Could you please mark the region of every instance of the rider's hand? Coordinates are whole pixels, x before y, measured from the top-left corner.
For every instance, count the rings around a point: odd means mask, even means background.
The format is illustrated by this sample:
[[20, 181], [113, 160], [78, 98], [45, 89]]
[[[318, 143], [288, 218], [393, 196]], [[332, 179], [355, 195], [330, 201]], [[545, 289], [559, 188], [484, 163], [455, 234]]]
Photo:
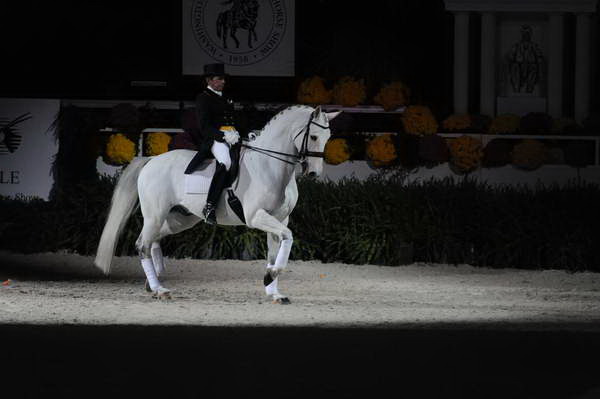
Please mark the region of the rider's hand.
[[238, 141], [239, 141], [240, 137], [239, 133], [235, 130], [233, 130], [223, 131], [224, 135], [224, 140], [231, 146], [235, 145]]

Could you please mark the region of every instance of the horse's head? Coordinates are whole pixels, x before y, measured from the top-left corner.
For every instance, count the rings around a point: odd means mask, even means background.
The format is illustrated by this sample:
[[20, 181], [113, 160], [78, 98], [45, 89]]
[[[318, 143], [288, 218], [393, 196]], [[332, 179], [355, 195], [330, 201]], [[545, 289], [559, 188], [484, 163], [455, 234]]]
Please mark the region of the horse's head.
[[329, 121], [336, 117], [341, 112], [332, 112], [328, 113], [321, 110], [320, 105], [312, 113], [305, 129], [295, 138], [294, 143], [300, 155], [303, 159], [302, 163], [303, 167], [303, 173], [311, 177], [319, 176], [322, 172], [323, 168], [323, 154], [325, 146], [331, 134], [329, 126]]

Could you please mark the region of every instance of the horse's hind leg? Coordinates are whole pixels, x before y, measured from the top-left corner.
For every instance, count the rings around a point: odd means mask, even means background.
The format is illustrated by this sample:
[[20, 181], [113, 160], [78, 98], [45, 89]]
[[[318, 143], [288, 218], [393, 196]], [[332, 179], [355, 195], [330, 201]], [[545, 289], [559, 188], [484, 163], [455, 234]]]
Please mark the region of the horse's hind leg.
[[192, 214], [185, 214], [177, 210], [172, 210], [163, 223], [160, 230], [158, 239], [151, 244], [151, 255], [155, 270], [158, 277], [165, 273], [166, 267], [160, 244], [161, 239], [169, 235], [175, 234], [188, 229], [192, 227], [200, 221], [200, 218]]
[[[151, 292], [160, 299], [166, 299], [170, 298], [170, 291], [160, 284], [152, 258], [152, 244], [159, 238], [159, 234], [162, 223], [162, 218], [154, 216], [155, 217], [145, 217], [143, 227], [137, 242], [138, 253], [140, 254], [142, 267], [146, 276]], [[142, 209], [142, 213], [145, 214], [144, 209]]]

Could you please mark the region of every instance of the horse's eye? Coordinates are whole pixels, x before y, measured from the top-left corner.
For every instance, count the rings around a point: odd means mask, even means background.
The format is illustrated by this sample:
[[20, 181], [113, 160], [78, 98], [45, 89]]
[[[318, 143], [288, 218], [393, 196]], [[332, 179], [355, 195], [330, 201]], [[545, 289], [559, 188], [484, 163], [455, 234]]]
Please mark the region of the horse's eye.
[[317, 140], [317, 136], [313, 136], [315, 135], [311, 136], [310, 135], [311, 140], [316, 141]]

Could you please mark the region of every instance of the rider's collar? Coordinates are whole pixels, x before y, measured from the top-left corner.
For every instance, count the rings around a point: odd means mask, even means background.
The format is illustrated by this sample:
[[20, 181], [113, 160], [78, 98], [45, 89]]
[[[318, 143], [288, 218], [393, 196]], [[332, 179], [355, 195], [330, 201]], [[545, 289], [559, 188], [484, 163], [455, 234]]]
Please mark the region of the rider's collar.
[[222, 96], [222, 91], [217, 91], [212, 88], [209, 86], [207, 86], [207, 89], [220, 96]]

